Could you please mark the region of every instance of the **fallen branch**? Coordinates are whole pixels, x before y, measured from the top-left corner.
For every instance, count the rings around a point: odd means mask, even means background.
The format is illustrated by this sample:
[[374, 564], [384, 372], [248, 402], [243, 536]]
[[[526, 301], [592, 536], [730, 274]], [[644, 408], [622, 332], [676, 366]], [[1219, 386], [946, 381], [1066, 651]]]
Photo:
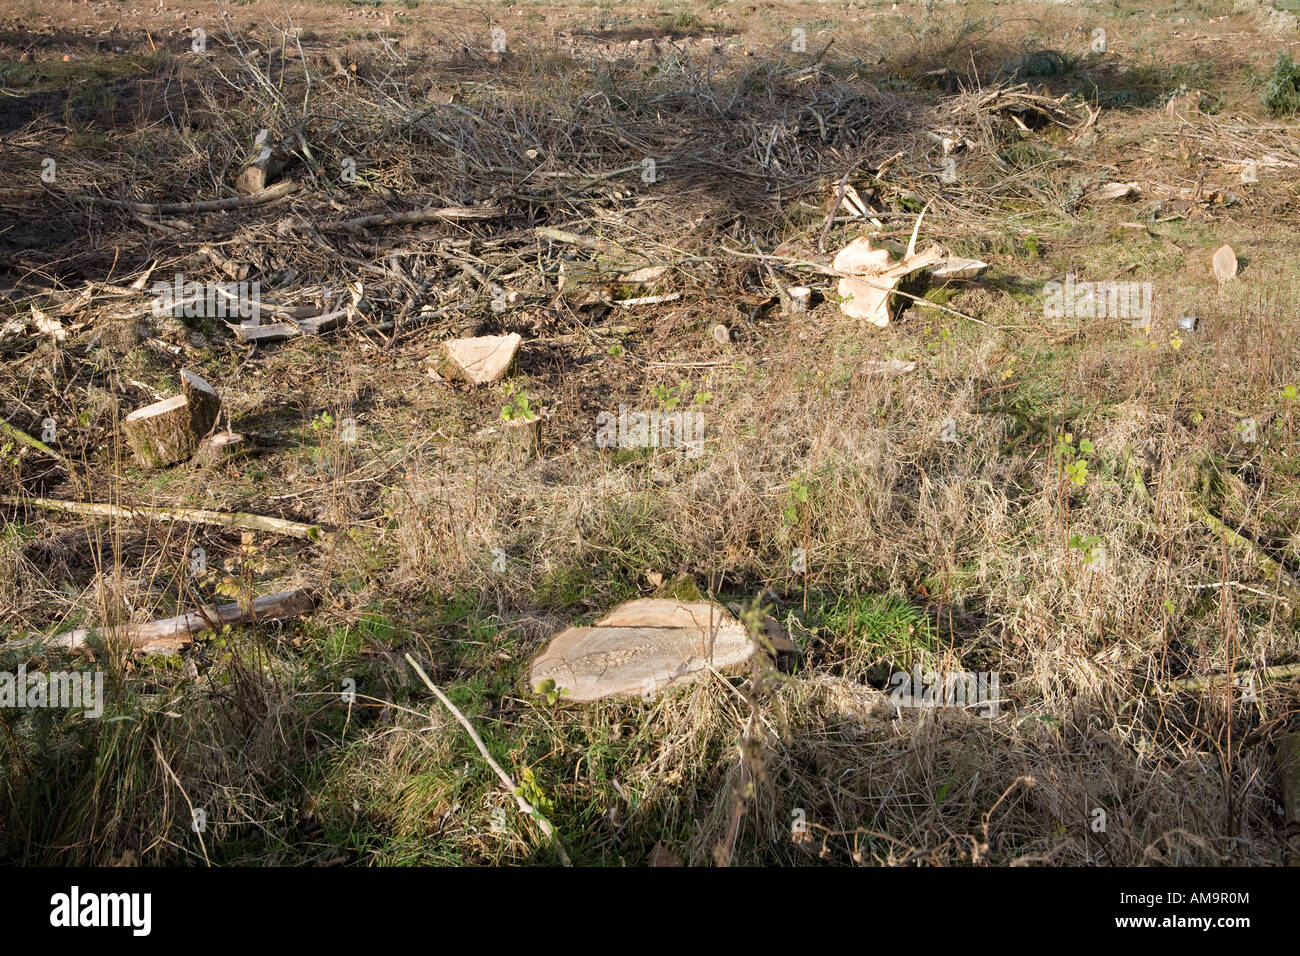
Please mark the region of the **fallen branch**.
[[479, 207], [431, 207], [400, 213], [382, 213], [326, 224], [320, 227], [325, 230], [356, 230], [378, 226], [415, 224], [438, 221], [484, 220], [498, 218], [504, 214], [504, 208], [481, 206]]
[[563, 864], [568, 867], [572, 864], [563, 844], [548, 820], [520, 794], [513, 780], [493, 758], [470, 722], [431, 680], [413, 657], [409, 653], [405, 655], [407, 661], [428, 688], [452, 714], [465, 729], [482, 756], [501, 781], [503, 786], [515, 799], [520, 811], [534, 820], [542, 831], [552, 842]]
[[606, 240], [584, 236], [549, 227], [538, 227], [533, 230], [534, 235], [540, 239], [571, 245], [616, 257], [633, 256], [644, 261], [654, 261], [647, 255], [635, 250], [628, 249]]
[[1193, 504], [1187, 508], [1187, 514], [1214, 532], [1226, 543], [1233, 545], [1250, 555], [1259, 571], [1269, 580], [1290, 591], [1298, 587], [1296, 580], [1278, 561], [1266, 554], [1252, 542], [1228, 526], [1200, 504]]
[[[1265, 680], [1275, 680], [1293, 677], [1300, 677], [1300, 664], [1290, 664], [1270, 667], [1262, 669], [1248, 669], [1234, 672], [1230, 675], [1221, 673], [1201, 678], [1180, 678], [1172, 681], [1169, 685], [1173, 689], [1182, 691], [1205, 690], [1214, 687], [1222, 687], [1225, 676], [1230, 676], [1236, 684], [1241, 684], [1241, 678], [1252, 678], [1257, 675], [1261, 678], [1261, 683]], [[1153, 687], [1149, 692], [1155, 692]]]
[[70, 501], [57, 499], [27, 497], [12, 495], [0, 495], [0, 503], [91, 516], [131, 518], [154, 518], [165, 521], [178, 521], [264, 531], [318, 541], [323, 534], [318, 526], [255, 514], [174, 507], [150, 506], [120, 506], [107, 503]]
[[[1293, 597], [1300, 595], [1300, 582], [1278, 561], [1267, 554], [1253, 542], [1228, 526], [1200, 502], [1184, 506], [1188, 517], [1198, 522], [1216, 534], [1226, 543], [1236, 547], [1252, 557], [1257, 568], [1265, 577]], [[1139, 465], [1130, 454], [1127, 459], [1128, 468], [1134, 484], [1134, 490], [1139, 500], [1154, 505], [1154, 500], [1146, 485]]]
[[0, 422], [0, 433], [5, 435], [46, 455], [62, 464], [67, 468], [71, 469], [72, 465], [69, 459], [46, 444], [11, 425]]
[[623, 308], [631, 308], [640, 306], [665, 303], [675, 301], [681, 298], [681, 292], [670, 293], [617, 300], [612, 300], [614, 305]]
[[289, 180], [278, 184], [255, 194], [212, 200], [155, 204], [118, 200], [91, 194], [76, 194], [73, 198], [96, 204], [121, 208], [144, 214], [164, 214], [219, 211], [266, 203], [283, 197], [297, 190], [302, 185], [298, 182]]
[[46, 646], [84, 651], [91, 636], [100, 636], [112, 647], [119, 647], [142, 653], [175, 653], [193, 642], [194, 635], [223, 625], [287, 619], [306, 613], [315, 606], [314, 596], [304, 588], [254, 599], [250, 608], [240, 604], [206, 605], [196, 611], [146, 623], [122, 625], [99, 628], [81, 628], [61, 633], [47, 639], [37, 638], [0, 646], [7, 649], [42, 643]]

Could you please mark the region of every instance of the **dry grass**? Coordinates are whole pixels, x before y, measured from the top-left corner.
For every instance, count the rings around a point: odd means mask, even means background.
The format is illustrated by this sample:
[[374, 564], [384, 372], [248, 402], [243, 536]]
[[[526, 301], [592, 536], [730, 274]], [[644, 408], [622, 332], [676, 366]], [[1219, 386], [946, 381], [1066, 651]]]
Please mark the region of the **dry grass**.
[[[179, 53], [150, 60], [132, 93], [99, 78], [99, 110], [11, 130], [0, 156], [27, 169], [57, 145], [58, 185], [22, 201], [40, 241], [6, 252], [7, 318], [36, 306], [76, 328], [62, 344], [28, 335], [0, 343], [3, 419], [33, 434], [52, 416], [78, 477], [32, 451], [10, 451], [3, 479], [26, 494], [224, 507], [317, 522], [332, 532], [320, 546], [221, 532], [7, 512], [0, 547], [0, 636], [171, 614], [217, 586], [185, 573], [195, 546], [233, 589], [266, 593], [305, 583], [323, 599], [311, 620], [215, 634], [176, 658], [100, 657], [112, 694], [103, 723], [50, 711], [0, 712], [0, 781], [8, 799], [0, 855], [29, 862], [300, 863], [555, 862], [549, 843], [520, 818], [460, 729], [424, 692], [401, 658], [415, 653], [517, 779], [528, 769], [577, 863], [641, 863], [657, 843], [689, 863], [1034, 864], [1277, 864], [1284, 858], [1271, 740], [1294, 725], [1295, 681], [1276, 680], [1245, 702], [1223, 674], [1295, 661], [1295, 591], [1261, 573], [1259, 552], [1296, 571], [1298, 286], [1292, 262], [1297, 126], [1261, 115], [1244, 41], [1222, 44], [1215, 71], [1118, 22], [1112, 56], [1026, 59], [1073, 38], [1077, 14], [1059, 9], [1026, 26], [938, 10], [922, 28], [889, 14], [861, 30], [808, 30], [808, 54], [789, 54], [781, 32], [753, 32], [754, 56], [678, 44], [650, 63], [586, 39], [530, 37], [494, 59], [469, 24], [440, 32], [421, 24], [401, 46], [241, 34], [203, 63]], [[653, 589], [649, 573], [736, 602], [760, 598], [802, 648], [798, 660], [640, 700], [550, 707], [523, 686], [527, 663], [554, 630]], [[979, 321], [920, 304], [883, 332], [845, 320], [826, 276], [788, 260], [817, 261], [828, 201], [846, 173], [899, 249], [924, 206], [923, 236], [994, 264], [982, 282], [931, 290], [928, 299]], [[147, 297], [114, 291], [145, 272], [219, 280], [221, 259], [243, 266], [282, 302], [318, 304], [364, 281], [367, 317], [337, 333], [244, 350], [219, 321], [153, 319]], [[258, 455], [215, 471], [137, 471], [115, 427], [121, 414], [175, 388], [182, 364], [220, 385], [231, 425], [257, 438]], [[423, 360], [442, 337], [513, 331], [527, 340], [514, 381], [548, 412], [541, 458], [519, 462], [500, 440], [501, 390], [433, 382]], [[74, 199], [81, 192], [153, 202], [221, 195], [258, 127], [285, 136], [307, 189], [280, 203], [160, 225]], [[592, 437], [600, 411], [665, 408], [676, 396], [705, 415], [705, 452], [598, 450]], [[998, 671], [1001, 714], [895, 708], [884, 680], [917, 663], [932, 671]], [[1044, 317], [1040, 284], [1065, 277], [1152, 282], [1154, 323]], [[499, 204], [501, 220], [348, 233], [321, 226], [382, 209]], [[824, 297], [808, 315], [783, 315], [774, 282], [815, 284]], [[1240, 280], [1215, 288], [1207, 256], [1225, 241], [1246, 261]], [[1191, 79], [1218, 111], [1170, 117], [1163, 105]], [[965, 135], [958, 183], [944, 183], [936, 129]], [[1137, 202], [1095, 206], [1092, 189], [1137, 180]], [[1192, 510], [1204, 505], [1255, 545], [1227, 545]], [[537, 238], [541, 226], [615, 243], [603, 251]], [[871, 376], [868, 359], [916, 361], [901, 377]], [[2, 669], [58, 661], [0, 646]], [[675, 302], [623, 310], [608, 300], [671, 292]], [[649, 288], [621, 277], [648, 263], [669, 267]], [[836, 221], [827, 254], [871, 224]], [[1176, 677], [1218, 675], [1209, 691], [1175, 691]], [[1247, 188], [1237, 159], [1270, 156]], [[523, 293], [523, 306], [496, 311], [497, 287]], [[1202, 329], [1179, 334], [1176, 319], [1194, 310]], [[1260, 439], [1243, 443], [1236, 426], [1250, 416]], [[208, 816], [201, 838], [188, 827], [192, 806]], [[1064, 468], [1082, 458], [1089, 474], [1077, 485]], [[326, 49], [358, 68], [335, 74]], [[647, 156], [664, 178], [640, 181]]]

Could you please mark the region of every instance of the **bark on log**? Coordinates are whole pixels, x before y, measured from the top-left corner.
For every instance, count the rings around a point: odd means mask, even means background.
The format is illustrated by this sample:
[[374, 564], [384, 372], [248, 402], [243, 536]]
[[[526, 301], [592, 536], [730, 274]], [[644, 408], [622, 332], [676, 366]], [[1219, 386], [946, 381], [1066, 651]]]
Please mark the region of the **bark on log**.
[[220, 408], [220, 401], [214, 390], [202, 378], [187, 370], [181, 372], [183, 393], [134, 411], [123, 420], [123, 431], [126, 439], [141, 464], [148, 468], [158, 468], [191, 458], [202, 440], [214, 425]]
[[45, 645], [82, 651], [87, 649], [87, 638], [98, 633], [109, 645], [144, 653], [174, 653], [191, 644], [196, 633], [226, 624], [280, 620], [298, 616], [311, 610], [315, 604], [313, 595], [303, 588], [254, 599], [251, 609], [240, 604], [208, 605], [196, 611], [165, 619], [144, 623], [102, 628], [82, 628], [58, 634], [47, 641]]
[[253, 344], [282, 341], [302, 334], [301, 330], [295, 325], [289, 322], [279, 322], [254, 325], [247, 325], [241, 324], [233, 327], [239, 340], [244, 343]]

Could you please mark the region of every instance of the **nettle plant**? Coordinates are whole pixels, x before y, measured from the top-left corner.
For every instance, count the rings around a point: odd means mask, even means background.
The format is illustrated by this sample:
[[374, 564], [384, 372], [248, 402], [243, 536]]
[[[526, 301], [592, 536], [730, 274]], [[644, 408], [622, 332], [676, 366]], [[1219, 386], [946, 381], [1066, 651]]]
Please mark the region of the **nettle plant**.
[[522, 423], [534, 421], [537, 417], [537, 412], [533, 407], [527, 392], [513, 383], [508, 383], [503, 389], [507, 402], [501, 411], [501, 419], [508, 423]]
[[807, 506], [809, 486], [806, 479], [801, 475], [797, 475], [788, 483], [785, 503], [783, 511], [783, 515], [787, 524], [792, 525], [796, 524], [799, 518], [800, 506]]
[[1091, 565], [1103, 557], [1104, 551], [1100, 537], [1096, 535], [1084, 535], [1077, 533], [1071, 533], [1068, 540], [1069, 547], [1079, 551], [1085, 564]]
[[1090, 457], [1095, 449], [1093, 442], [1086, 438], [1080, 438], [1076, 444], [1072, 433], [1064, 432], [1059, 436], [1055, 450], [1057, 456], [1064, 466], [1064, 474], [1075, 486], [1085, 486], [1089, 473]]
[[[650, 390], [652, 395], [664, 411], [672, 412], [684, 401], [691, 387], [689, 382], [681, 382], [677, 386], [661, 385], [653, 385]], [[702, 406], [712, 399], [712, 394], [704, 390], [695, 394], [693, 401], [693, 406]]]
[[241, 535], [241, 544], [234, 557], [223, 562], [224, 573], [219, 573], [210, 566], [199, 576], [200, 582], [212, 586], [216, 594], [251, 604], [253, 597], [253, 586], [258, 575], [266, 572], [270, 568], [266, 553], [268, 545], [257, 541], [253, 533], [246, 532]]

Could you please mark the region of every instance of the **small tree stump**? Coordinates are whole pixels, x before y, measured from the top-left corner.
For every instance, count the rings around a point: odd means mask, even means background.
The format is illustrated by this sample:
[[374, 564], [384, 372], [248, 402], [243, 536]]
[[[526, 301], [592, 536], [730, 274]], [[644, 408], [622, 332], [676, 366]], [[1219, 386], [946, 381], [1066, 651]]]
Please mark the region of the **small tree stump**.
[[158, 468], [190, 459], [195, 453], [201, 441], [214, 426], [220, 407], [220, 400], [210, 385], [197, 375], [184, 369], [181, 374], [183, 393], [134, 411], [123, 420], [124, 436], [141, 464], [147, 468]]
[[241, 434], [230, 431], [222, 431], [214, 434], [200, 442], [197, 450], [191, 460], [193, 467], [213, 467], [241, 456], [249, 451], [249, 444]]
[[286, 154], [280, 146], [272, 144], [270, 131], [262, 128], [256, 136], [253, 148], [253, 157], [241, 171], [236, 181], [236, 190], [243, 195], [255, 194], [263, 191], [274, 178], [286, 166]]
[[540, 416], [529, 419], [516, 419], [503, 422], [503, 431], [510, 456], [516, 460], [528, 460], [540, 456], [542, 420]]
[[610, 696], [631, 694], [654, 695], [671, 685], [697, 679], [715, 669], [724, 673], [745, 663], [757, 649], [744, 626], [725, 608], [707, 601], [687, 602], [668, 599], [641, 599], [624, 604], [590, 627], [570, 627], [557, 635], [531, 665], [530, 680], [534, 690], [549, 680], [566, 701], [589, 702]]

